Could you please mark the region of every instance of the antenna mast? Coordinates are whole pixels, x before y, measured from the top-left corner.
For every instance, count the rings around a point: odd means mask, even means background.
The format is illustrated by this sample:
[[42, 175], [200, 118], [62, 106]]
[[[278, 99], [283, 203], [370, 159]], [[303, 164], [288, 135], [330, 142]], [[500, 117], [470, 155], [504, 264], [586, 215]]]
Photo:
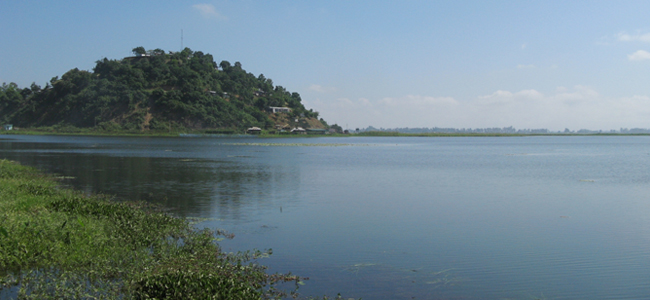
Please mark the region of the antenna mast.
[[183, 29], [181, 29], [181, 47], [180, 51], [184, 50], [183, 49]]

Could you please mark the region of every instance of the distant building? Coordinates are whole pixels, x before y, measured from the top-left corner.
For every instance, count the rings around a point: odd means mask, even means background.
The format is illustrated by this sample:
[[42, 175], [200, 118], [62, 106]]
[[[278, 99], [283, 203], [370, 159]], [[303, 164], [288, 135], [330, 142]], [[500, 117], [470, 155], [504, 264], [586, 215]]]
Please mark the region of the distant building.
[[293, 129], [292, 128], [291, 133], [300, 134], [305, 134], [306, 132], [306, 130], [305, 129], [301, 127], [298, 127]]
[[283, 112], [284, 113], [288, 113], [292, 111], [291, 108], [285, 107], [269, 107], [269, 110], [273, 113]]
[[260, 134], [262, 130], [262, 129], [258, 127], [252, 127], [247, 129], [247, 133], [252, 134]]
[[13, 129], [13, 125], [11, 124], [5, 124], [4, 126], [4, 130], [11, 130]]

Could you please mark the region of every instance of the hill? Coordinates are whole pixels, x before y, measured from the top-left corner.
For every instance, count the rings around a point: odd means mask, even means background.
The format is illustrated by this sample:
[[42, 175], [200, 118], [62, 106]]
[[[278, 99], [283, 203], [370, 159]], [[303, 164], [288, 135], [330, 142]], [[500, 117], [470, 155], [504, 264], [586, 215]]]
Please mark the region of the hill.
[[[318, 112], [305, 108], [298, 93], [288, 91], [262, 75], [256, 76], [245, 71], [238, 61], [232, 66], [227, 60], [217, 64], [212, 55], [186, 48], [179, 52], [166, 52], [160, 49], [147, 51], [142, 47], [133, 48], [134, 56], [116, 60], [102, 59], [97, 61], [92, 71], [84, 71], [76, 68], [54, 78], [43, 88], [34, 83], [28, 88], [19, 88], [15, 83], [3, 84], [0, 90], [0, 123], [23, 127], [69, 126], [107, 130], [136, 130], [145, 131], [166, 130], [170, 128], [211, 129], [238, 131], [254, 126], [271, 130], [277, 127], [295, 127], [307, 124], [313, 128], [327, 128], [327, 123], [322, 119], [318, 120]], [[271, 107], [285, 107], [287, 112], [273, 112]]]

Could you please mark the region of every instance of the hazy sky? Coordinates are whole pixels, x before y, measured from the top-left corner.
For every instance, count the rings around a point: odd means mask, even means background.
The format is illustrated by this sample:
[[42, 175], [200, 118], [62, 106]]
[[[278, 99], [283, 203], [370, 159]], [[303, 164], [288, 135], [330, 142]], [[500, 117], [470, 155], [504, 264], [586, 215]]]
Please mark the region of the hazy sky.
[[131, 49], [138, 46], [176, 51], [181, 48], [181, 29], [184, 33], [183, 46], [214, 55], [216, 61], [242, 62], [243, 68], [256, 75], [262, 74], [293, 92], [299, 92], [306, 107], [319, 111], [328, 122], [354, 127], [500, 127], [564, 129], [589, 129], [650, 128], [650, 1], [260, 1], [7, 1], [0, 6], [1, 45], [0, 50], [0, 82], [15, 82], [23, 88], [34, 82], [41, 85], [73, 68], [91, 70], [99, 58], [119, 59], [131, 55]]

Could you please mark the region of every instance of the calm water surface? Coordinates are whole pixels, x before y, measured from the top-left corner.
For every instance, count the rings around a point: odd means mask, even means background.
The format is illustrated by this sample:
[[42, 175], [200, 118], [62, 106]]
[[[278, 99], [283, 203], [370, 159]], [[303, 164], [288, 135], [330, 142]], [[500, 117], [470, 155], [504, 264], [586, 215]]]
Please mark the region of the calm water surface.
[[360, 137], [271, 139], [14, 136], [0, 136], [0, 156], [71, 178], [64, 183], [90, 193], [102, 192], [115, 195], [117, 199], [142, 199], [167, 206], [177, 215], [210, 218], [200, 225], [226, 229], [236, 234], [236, 239], [222, 242], [223, 248], [230, 251], [273, 248], [274, 256], [263, 261], [274, 271], [290, 272], [311, 278], [300, 292], [310, 295], [336, 295], [368, 299], [650, 299], [650, 137], [524, 137], [428, 138], [402, 137], [364, 138]]

